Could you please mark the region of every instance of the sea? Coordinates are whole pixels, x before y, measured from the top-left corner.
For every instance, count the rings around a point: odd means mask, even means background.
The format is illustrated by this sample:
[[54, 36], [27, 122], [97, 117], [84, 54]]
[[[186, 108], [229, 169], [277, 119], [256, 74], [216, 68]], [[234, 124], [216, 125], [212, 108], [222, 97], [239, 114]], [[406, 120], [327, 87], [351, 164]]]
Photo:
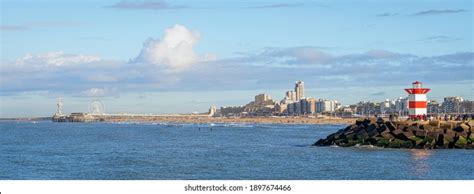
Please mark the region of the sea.
[[366, 146], [345, 148], [341, 147], [316, 147], [310, 145], [345, 126], [341, 125], [289, 124], [243, 124], [221, 123], [201, 124], [145, 123], [126, 122], [122, 123], [56, 123], [48, 121], [0, 121], [0, 180], [196, 180], [374, 180], [393, 180], [434, 179], [438, 180], [455, 179], [474, 180], [474, 150], [429, 150], [389, 149]]

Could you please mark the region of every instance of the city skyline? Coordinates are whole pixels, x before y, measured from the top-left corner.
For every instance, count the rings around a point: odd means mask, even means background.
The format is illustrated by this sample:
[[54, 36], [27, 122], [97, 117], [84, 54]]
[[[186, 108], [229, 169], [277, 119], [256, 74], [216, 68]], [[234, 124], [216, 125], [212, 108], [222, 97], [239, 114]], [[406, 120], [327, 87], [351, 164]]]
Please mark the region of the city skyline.
[[0, 117], [39, 116], [49, 116], [55, 112], [56, 97], [64, 98], [65, 111], [87, 111], [88, 103], [95, 99], [103, 100], [109, 112], [153, 113], [175, 113], [204, 112], [212, 105], [220, 106], [246, 104], [257, 94], [264, 92], [277, 99], [282, 99], [295, 80], [305, 80], [305, 95], [323, 99], [333, 99], [345, 104], [353, 104], [363, 100], [375, 102], [407, 96], [402, 89], [417, 79], [433, 90], [428, 95], [428, 99], [440, 101], [447, 96], [459, 96], [472, 100], [474, 82], [473, 77], [474, 57], [471, 1], [442, 1], [432, 2], [390, 1], [382, 3], [363, 1], [359, 3], [318, 1], [270, 1], [254, 2], [186, 1], [69, 1], [65, 2], [49, 1], [6, 1], [1, 1], [1, 40]]
[[319, 116], [360, 117], [375, 115], [380, 115], [384, 117], [387, 115], [395, 115], [413, 118], [422, 118], [427, 115], [434, 116], [445, 114], [471, 114], [474, 110], [474, 101], [458, 96], [448, 96], [444, 97], [442, 102], [436, 100], [428, 99], [426, 95], [431, 89], [424, 87], [422, 82], [417, 81], [413, 82], [411, 86], [404, 89], [408, 95], [404, 97], [400, 97], [393, 99], [386, 99], [382, 101], [369, 101], [363, 100], [353, 104], [342, 104], [336, 99], [324, 99], [311, 96], [306, 96], [304, 92], [304, 81], [296, 80], [294, 90], [285, 91], [285, 96], [282, 100], [275, 99], [266, 93], [257, 94], [254, 101], [240, 105], [223, 106], [217, 110], [213, 105], [209, 110], [209, 115], [213, 116], [222, 117], [269, 116]]
[[[247, 104], [233, 105], [223, 105], [219, 108], [212, 104], [209, 108], [207, 113], [202, 111], [186, 112], [174, 112], [166, 113], [171, 115], [184, 114], [196, 114], [222, 117], [223, 116], [243, 116], [247, 115], [262, 116], [268, 116], [272, 115], [276, 116], [321, 115], [339, 115], [345, 117], [377, 115], [378, 114], [385, 115], [389, 113], [395, 113], [406, 117], [409, 113], [409, 108], [408, 104], [410, 96], [371, 101], [372, 100], [361, 100], [351, 104], [344, 104], [336, 99], [327, 99], [310, 96], [306, 96], [304, 92], [304, 81], [299, 80], [295, 82], [294, 90], [289, 90], [285, 92], [285, 96], [281, 100], [275, 99], [265, 92], [255, 95], [254, 100]], [[427, 114], [465, 114], [474, 111], [474, 102], [470, 99], [466, 99], [461, 96], [445, 96], [442, 101], [431, 99], [427, 99]], [[64, 107], [63, 98], [58, 98], [56, 102], [56, 114], [60, 115], [64, 115], [72, 113], [77, 114], [113, 114], [160, 115], [160, 113], [132, 112], [110, 112], [105, 110], [105, 104], [99, 99], [94, 99], [86, 103], [82, 109], [62, 112]], [[268, 109], [263, 112], [260, 112], [262, 108]], [[413, 84], [417, 83], [422, 84], [416, 80]], [[224, 108], [226, 113], [222, 113]], [[45, 117], [50, 115], [41, 115]], [[17, 118], [25, 117], [24, 115]]]

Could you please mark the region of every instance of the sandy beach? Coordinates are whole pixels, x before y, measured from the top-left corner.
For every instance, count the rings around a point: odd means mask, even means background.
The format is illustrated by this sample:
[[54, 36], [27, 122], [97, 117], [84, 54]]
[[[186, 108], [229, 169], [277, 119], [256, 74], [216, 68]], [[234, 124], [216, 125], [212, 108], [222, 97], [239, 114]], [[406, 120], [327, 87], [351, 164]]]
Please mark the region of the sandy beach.
[[178, 123], [249, 123], [286, 124], [351, 124], [355, 122], [356, 118], [347, 118], [331, 117], [323, 118], [301, 117], [217, 117], [199, 116], [194, 116], [125, 116], [108, 116], [103, 119], [107, 122], [155, 122]]

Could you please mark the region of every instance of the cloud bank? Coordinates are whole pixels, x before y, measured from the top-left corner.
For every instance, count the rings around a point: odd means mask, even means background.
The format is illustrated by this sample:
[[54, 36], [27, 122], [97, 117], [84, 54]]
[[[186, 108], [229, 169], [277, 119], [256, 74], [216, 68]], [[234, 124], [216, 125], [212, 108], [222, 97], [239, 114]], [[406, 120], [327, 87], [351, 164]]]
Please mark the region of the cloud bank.
[[15, 64], [20, 66], [24, 65], [29, 66], [44, 67], [59, 66], [70, 65], [74, 65], [86, 63], [96, 62], [101, 60], [101, 58], [96, 56], [88, 56], [80, 54], [78, 55], [70, 54], [66, 54], [62, 51], [58, 51], [56, 52], [49, 52], [44, 54], [34, 55], [28, 54], [16, 60]]
[[[137, 56], [129, 61], [109, 60], [96, 56], [66, 53], [61, 51], [38, 54], [28, 54], [11, 61], [1, 61], [0, 95], [14, 95], [38, 92], [86, 97], [117, 96], [122, 92], [189, 91], [280, 89], [297, 80], [302, 80], [323, 87], [341, 87], [381, 85], [385, 86], [404, 85], [414, 80], [421, 80], [431, 84], [446, 83], [473, 82], [472, 75], [474, 64], [474, 52], [464, 52], [433, 56], [421, 56], [384, 50], [370, 50], [365, 52], [340, 55], [331, 54], [321, 47], [306, 46], [294, 47], [268, 47], [255, 52], [237, 55], [229, 58], [217, 59], [211, 54], [199, 54], [193, 50], [200, 39], [200, 34], [181, 25], [176, 25], [166, 29], [162, 39], [148, 39]], [[429, 39], [446, 39], [436, 36]]]
[[166, 69], [151, 63], [130, 63], [119, 61], [107, 61], [97, 57], [67, 54], [51, 54], [29, 55], [20, 58], [3, 71], [0, 80], [2, 95], [7, 95], [38, 91], [48, 91], [48, 93], [63, 93], [82, 97], [116, 96], [121, 92], [183, 91], [267, 89], [279, 89], [298, 79], [324, 87], [347, 87], [351, 86], [380, 85], [390, 86], [397, 85], [405, 85], [414, 80], [421, 80], [430, 84], [443, 83], [472, 82], [472, 69], [474, 65], [474, 52], [468, 52], [426, 57], [380, 50], [373, 50], [362, 53], [358, 53], [343, 55], [333, 55], [311, 47], [300, 47], [278, 48], [265, 48], [259, 53], [244, 55], [237, 57], [205, 62], [197, 66], [190, 67], [193, 71], [180, 71], [171, 73]]

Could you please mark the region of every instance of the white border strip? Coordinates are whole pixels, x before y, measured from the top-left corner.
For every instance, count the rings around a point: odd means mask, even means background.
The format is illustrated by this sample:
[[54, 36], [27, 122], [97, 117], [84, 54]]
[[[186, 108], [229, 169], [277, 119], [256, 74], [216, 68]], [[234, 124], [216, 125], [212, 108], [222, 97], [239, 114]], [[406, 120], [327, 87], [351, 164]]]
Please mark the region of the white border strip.
[[[469, 186], [474, 184], [474, 180], [464, 181], [276, 181], [272, 180], [264, 181], [217, 181], [0, 181], [0, 194], [82, 194], [86, 193], [91, 194], [102, 193], [127, 194], [138, 193], [136, 194], [181, 193], [282, 193], [309, 194], [322, 193], [381, 193], [385, 194], [416, 193], [428, 193], [432, 194], [441, 193], [464, 193]], [[213, 192], [197, 191], [185, 191], [186, 185], [217, 186], [223, 185], [230, 186], [245, 186], [248, 190], [240, 191], [217, 191]], [[291, 191], [250, 191], [249, 187], [252, 185], [272, 185], [291, 185]]]

